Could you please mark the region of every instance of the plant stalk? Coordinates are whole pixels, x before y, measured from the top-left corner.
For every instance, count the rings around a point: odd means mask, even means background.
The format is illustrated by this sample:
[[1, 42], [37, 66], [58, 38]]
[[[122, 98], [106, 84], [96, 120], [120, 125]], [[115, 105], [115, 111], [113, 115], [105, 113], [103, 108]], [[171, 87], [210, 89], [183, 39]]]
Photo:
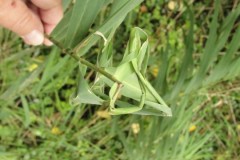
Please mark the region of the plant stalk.
[[62, 52], [69, 55], [76, 60], [80, 62], [86, 66], [100, 73], [109, 79], [121, 86], [122, 84], [122, 82], [120, 81], [112, 75], [101, 68], [84, 59], [85, 58], [78, 57], [76, 54], [76, 52], [74, 52], [70, 49], [65, 49], [62, 45], [62, 44], [57, 41], [52, 37], [48, 35], [45, 34], [45, 37], [53, 42], [56, 46], [62, 50]]

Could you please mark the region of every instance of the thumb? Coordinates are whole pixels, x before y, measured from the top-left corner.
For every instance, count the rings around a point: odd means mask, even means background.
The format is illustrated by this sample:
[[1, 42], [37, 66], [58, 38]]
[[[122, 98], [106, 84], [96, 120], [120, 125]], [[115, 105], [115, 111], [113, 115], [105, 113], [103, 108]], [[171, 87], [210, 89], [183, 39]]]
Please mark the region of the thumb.
[[38, 45], [42, 44], [44, 40], [43, 31], [43, 26], [40, 19], [27, 7], [25, 3], [20, 0], [0, 0], [0, 25], [16, 33], [23, 38], [26, 43], [33, 45]]

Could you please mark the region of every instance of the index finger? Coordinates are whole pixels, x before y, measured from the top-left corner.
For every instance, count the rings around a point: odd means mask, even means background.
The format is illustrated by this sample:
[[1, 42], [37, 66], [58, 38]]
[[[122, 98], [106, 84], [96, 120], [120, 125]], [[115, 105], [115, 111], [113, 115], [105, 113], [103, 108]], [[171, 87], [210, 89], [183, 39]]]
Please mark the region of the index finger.
[[[62, 0], [31, 0], [32, 3], [39, 8], [39, 14], [42, 21], [44, 27], [44, 31], [46, 34], [50, 34], [56, 26], [59, 23], [63, 16]], [[51, 43], [48, 39], [45, 39], [44, 42], [44, 44], [49, 46], [52, 45], [52, 41]]]
[[39, 8], [40, 17], [43, 23], [45, 31], [45, 33], [50, 34], [52, 31], [56, 26], [62, 18], [63, 17], [63, 13], [62, 2], [61, 0], [31, 0], [32, 3]]

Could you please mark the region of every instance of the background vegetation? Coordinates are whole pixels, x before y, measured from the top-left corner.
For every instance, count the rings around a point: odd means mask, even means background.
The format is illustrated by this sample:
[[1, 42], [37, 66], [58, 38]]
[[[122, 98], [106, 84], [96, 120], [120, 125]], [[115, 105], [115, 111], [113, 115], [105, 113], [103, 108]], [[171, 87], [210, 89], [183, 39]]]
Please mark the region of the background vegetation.
[[[236, 160], [240, 159], [240, 104], [239, 84], [240, 60], [239, 56], [240, 38], [240, 28], [239, 23], [240, 5], [237, 0], [229, 1], [225, 0], [217, 1], [206, 0], [202, 1], [193, 0], [185, 3], [181, 1], [146, 0], [128, 14], [126, 18], [117, 30], [113, 38], [113, 60], [118, 63], [121, 59], [132, 28], [138, 26], [148, 33], [150, 41], [150, 56], [147, 73], [148, 78], [162, 97], [171, 108], [173, 113], [173, 117], [140, 116], [132, 115], [110, 116], [107, 111], [107, 106], [81, 105], [73, 106], [69, 104], [69, 99], [76, 90], [78, 74], [78, 63], [70, 57], [65, 55], [56, 47], [49, 48], [28, 46], [12, 33], [4, 29], [0, 29], [0, 153], [0, 159], [6, 160], [23, 159], [38, 160], [61, 159], [72, 160], [76, 159], [119, 160], [190, 160], [199, 159]], [[103, 48], [103, 41], [99, 40], [95, 45], [90, 48], [83, 57], [94, 63]], [[101, 10], [90, 31], [93, 34], [94, 27], [106, 23], [106, 15], [111, 14], [110, 8], [114, 6], [109, 5]], [[91, 85], [93, 81], [94, 72], [88, 69], [85, 77]]]

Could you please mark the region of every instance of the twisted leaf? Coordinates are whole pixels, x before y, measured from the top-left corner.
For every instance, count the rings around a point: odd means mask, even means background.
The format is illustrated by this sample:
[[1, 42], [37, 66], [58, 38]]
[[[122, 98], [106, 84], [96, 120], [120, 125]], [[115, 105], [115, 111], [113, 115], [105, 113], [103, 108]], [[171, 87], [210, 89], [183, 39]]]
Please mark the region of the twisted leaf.
[[[110, 82], [107, 78], [101, 77], [104, 82], [111, 87], [109, 94], [110, 100], [110, 113], [115, 115], [118, 114], [127, 114], [131, 113], [138, 114], [158, 115], [158, 116], [162, 115], [171, 116], [171, 110], [165, 103], [152, 86], [146, 79], [145, 74], [147, 66], [148, 58], [148, 40], [147, 36], [145, 32], [139, 28], [133, 28], [130, 39], [122, 61], [118, 67], [109, 67], [105, 69], [123, 83], [122, 89], [119, 84]], [[129, 98], [127, 101], [120, 101], [118, 98], [122, 96]], [[131, 99], [139, 103], [137, 104], [131, 104], [127, 102]]]

